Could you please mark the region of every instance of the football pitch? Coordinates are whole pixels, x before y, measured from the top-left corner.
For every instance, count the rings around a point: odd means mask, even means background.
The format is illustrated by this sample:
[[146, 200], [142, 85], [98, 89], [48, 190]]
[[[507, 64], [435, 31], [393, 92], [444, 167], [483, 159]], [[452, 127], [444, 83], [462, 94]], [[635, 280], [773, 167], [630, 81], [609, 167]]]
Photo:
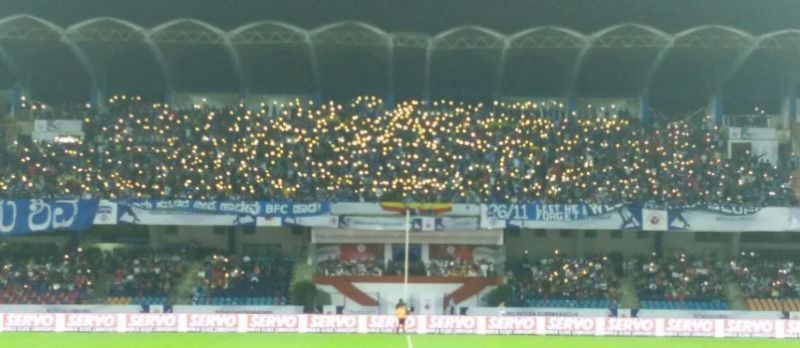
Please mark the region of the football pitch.
[[152, 334], [130, 333], [126, 334], [114, 333], [107, 334], [91, 333], [0, 333], [0, 348], [35, 348], [42, 347], [65, 348], [136, 348], [140, 347], [151, 348], [246, 348], [287, 347], [310, 348], [322, 347], [345, 348], [477, 348], [567, 347], [652, 348], [739, 348], [797, 347], [800, 343], [796, 340], [752, 339], [674, 338], [583, 337], [500, 336], [448, 335], [343, 334], [212, 334], [190, 333], [156, 333]]

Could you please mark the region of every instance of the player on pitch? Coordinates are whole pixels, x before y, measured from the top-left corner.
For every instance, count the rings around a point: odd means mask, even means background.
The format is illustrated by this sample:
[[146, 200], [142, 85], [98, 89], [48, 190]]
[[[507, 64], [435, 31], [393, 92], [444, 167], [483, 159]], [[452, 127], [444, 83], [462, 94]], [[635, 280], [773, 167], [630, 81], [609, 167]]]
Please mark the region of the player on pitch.
[[408, 308], [401, 298], [398, 303], [395, 307], [395, 314], [398, 320], [398, 325], [396, 331], [399, 334], [401, 329], [403, 333], [406, 333], [406, 319], [408, 312]]

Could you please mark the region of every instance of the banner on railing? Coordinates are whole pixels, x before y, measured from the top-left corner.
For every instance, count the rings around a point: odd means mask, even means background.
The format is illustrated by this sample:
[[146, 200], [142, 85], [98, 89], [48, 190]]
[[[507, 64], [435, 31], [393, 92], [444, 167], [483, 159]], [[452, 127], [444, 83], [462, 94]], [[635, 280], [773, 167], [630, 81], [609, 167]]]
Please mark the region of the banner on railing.
[[643, 230], [642, 207], [633, 205], [565, 204], [548, 204], [533, 203], [529, 204], [486, 204], [482, 210], [482, 218], [487, 221], [481, 225], [485, 228], [504, 228], [509, 225], [524, 228], [549, 229], [578, 229], [623, 230]]
[[[405, 217], [364, 216], [339, 216], [337, 227], [342, 229], [392, 231], [404, 231], [408, 226], [412, 232], [427, 232], [457, 230], [475, 230], [479, 229], [479, 219], [476, 217], [412, 217], [407, 222]], [[410, 222], [410, 226], [406, 225]]]
[[800, 231], [800, 207], [766, 207], [762, 208], [733, 205], [710, 205], [679, 209], [660, 209], [631, 204], [627, 205], [574, 204], [568, 205], [531, 203], [533, 204], [495, 204], [483, 205], [481, 211], [481, 228], [498, 229], [512, 226], [521, 228], [550, 229], [609, 230], [682, 231], [697, 232], [766, 231], [771, 232]]
[[298, 203], [271, 202], [255, 201], [251, 202], [174, 200], [149, 200], [147, 201], [138, 201], [118, 202], [117, 213], [119, 223], [123, 223], [147, 225], [174, 225], [219, 226], [255, 225], [264, 226], [282, 226], [284, 218], [301, 218], [328, 214], [330, 210], [328, 202], [302, 204]]
[[769, 232], [800, 231], [800, 207], [766, 207], [762, 208], [739, 206], [708, 205], [709, 206], [686, 209], [669, 210], [669, 229], [673, 231], [705, 231], [710, 232], [719, 231], [723, 232], [738, 231], [764, 231]]
[[[370, 333], [393, 332], [397, 319], [388, 315], [316, 315], [294, 314], [205, 314], [189, 313], [171, 314], [99, 313], [0, 313], [0, 332], [22, 331], [27, 332], [172, 332], [273, 332], [300, 333]], [[406, 325], [408, 332], [419, 334], [492, 334], [612, 336], [637, 336], [666, 337], [679, 336], [708, 337], [742, 337], [795, 338], [800, 337], [800, 321], [793, 320], [741, 319], [632, 318], [579, 317], [487, 316], [463, 316], [415, 315], [407, 318]]]
[[84, 135], [82, 128], [82, 120], [34, 120], [33, 130], [31, 136], [33, 141], [57, 142], [64, 141], [71, 142], [83, 139]]
[[190, 200], [148, 200], [141, 201], [118, 202], [118, 219], [119, 223], [147, 225], [174, 225], [215, 226], [255, 225], [255, 220], [261, 208], [257, 202], [194, 201]]
[[117, 203], [112, 201], [106, 200], [100, 200], [96, 214], [94, 218], [94, 225], [116, 225], [118, 222]]
[[14, 235], [38, 232], [50, 232], [58, 230], [80, 231], [89, 229], [92, 225], [98, 209], [98, 200], [0, 200], [0, 235]]
[[[135, 224], [146, 225], [226, 226], [248, 225], [281, 227], [295, 225], [360, 230], [404, 231], [406, 227], [403, 206], [392, 203], [309, 203], [170, 200], [115, 201], [105, 200], [0, 200], [0, 236], [60, 230], [83, 231], [95, 225]], [[600, 204], [546, 204], [540, 203], [518, 204], [492, 204], [476, 205], [435, 203], [431, 204], [407, 204], [416, 210], [411, 219], [411, 231], [459, 231], [481, 229], [503, 229], [507, 227], [542, 229], [661, 231], [719, 232], [771, 232], [800, 231], [800, 207], [751, 207], [735, 205], [711, 205], [669, 210], [633, 204], [604, 205]]]
[[333, 204], [331, 213], [337, 215], [379, 215], [388, 216], [405, 215], [407, 210], [414, 216], [478, 216], [480, 212], [480, 205], [476, 204], [434, 203], [410, 202], [382, 202], [378, 203], [356, 202], [341, 202]]

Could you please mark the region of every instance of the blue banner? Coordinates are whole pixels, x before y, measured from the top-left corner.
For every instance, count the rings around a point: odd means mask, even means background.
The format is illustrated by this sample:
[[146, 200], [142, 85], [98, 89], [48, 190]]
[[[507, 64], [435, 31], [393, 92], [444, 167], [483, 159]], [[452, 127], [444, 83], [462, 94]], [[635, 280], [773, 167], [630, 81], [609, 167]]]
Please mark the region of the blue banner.
[[262, 207], [260, 215], [268, 217], [296, 218], [305, 217], [309, 217], [329, 214], [331, 210], [329, 202], [303, 203], [279, 202], [265, 202], [258, 202]]
[[0, 205], [0, 235], [15, 235], [39, 232], [50, 232], [58, 230], [80, 231], [89, 229], [93, 224], [98, 208], [99, 200], [1, 200]]

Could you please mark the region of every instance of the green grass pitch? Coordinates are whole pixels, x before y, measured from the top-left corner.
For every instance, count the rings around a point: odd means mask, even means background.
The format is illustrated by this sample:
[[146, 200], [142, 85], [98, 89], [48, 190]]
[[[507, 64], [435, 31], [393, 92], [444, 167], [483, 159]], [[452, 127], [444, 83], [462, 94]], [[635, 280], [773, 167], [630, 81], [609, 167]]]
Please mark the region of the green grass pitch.
[[289, 348], [315, 348], [319, 347], [332, 348], [431, 348], [518, 348], [526, 347], [547, 348], [577, 347], [584, 348], [739, 348], [800, 347], [799, 340], [743, 339], [666, 338], [588, 337], [497, 336], [453, 335], [410, 335], [410, 344], [406, 335], [376, 334], [212, 334], [186, 333], [121, 334], [75, 333], [0, 333], [0, 347], [7, 348], [140, 348], [268, 348], [272, 347]]

